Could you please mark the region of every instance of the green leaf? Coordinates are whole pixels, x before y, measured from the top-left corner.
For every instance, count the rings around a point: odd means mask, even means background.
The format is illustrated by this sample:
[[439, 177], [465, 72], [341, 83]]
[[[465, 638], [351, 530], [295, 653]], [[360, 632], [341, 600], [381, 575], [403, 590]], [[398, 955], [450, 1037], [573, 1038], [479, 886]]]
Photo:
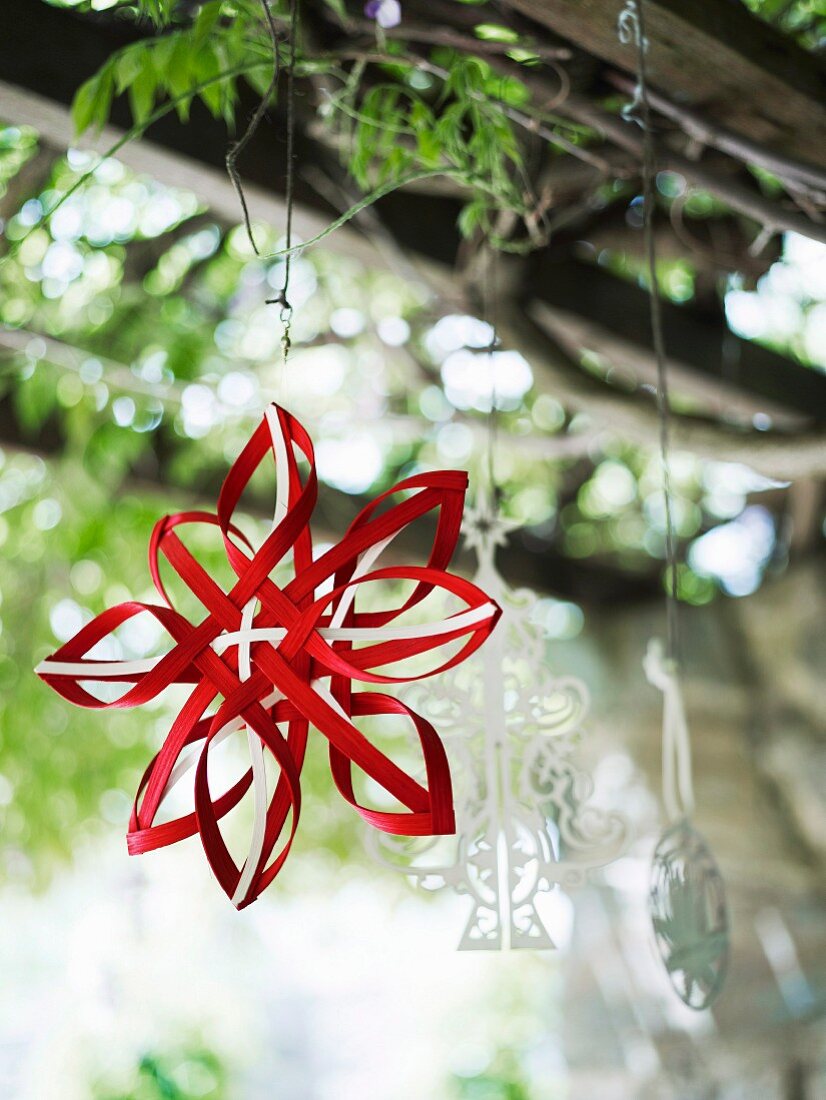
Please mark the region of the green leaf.
[[237, 82], [232, 79], [228, 79], [220, 85], [222, 92], [222, 105], [221, 112], [225, 123], [230, 131], [233, 129], [235, 120], [235, 110], [238, 100]]
[[168, 24], [171, 20], [173, 15], [174, 9], [177, 5], [177, 0], [144, 0], [146, 12], [155, 24], [159, 28]]
[[380, 183], [400, 178], [410, 167], [411, 161], [410, 152], [395, 143], [385, 159], [379, 178]]
[[506, 75], [493, 75], [485, 81], [485, 90], [489, 95], [510, 106], [522, 107], [529, 103], [531, 98], [530, 90], [522, 81], [515, 77]]
[[515, 47], [507, 51], [507, 55], [510, 59], [519, 63], [531, 66], [538, 65], [541, 61], [540, 55], [529, 49], [519, 47]]
[[479, 39], [487, 41], [495, 41], [507, 43], [518, 43], [520, 37], [518, 33], [510, 28], [499, 24], [486, 23], [475, 26], [475, 34]]
[[152, 60], [149, 43], [139, 42], [123, 50], [114, 60], [114, 85], [116, 94], [120, 95], [135, 81], [144, 68], [152, 64]]
[[26, 435], [32, 436], [36, 434], [57, 404], [56, 390], [54, 372], [44, 363], [38, 362], [31, 376], [16, 387], [14, 393], [15, 410]]
[[84, 133], [89, 127], [95, 114], [99, 86], [98, 73], [80, 86], [75, 94], [71, 107], [71, 114], [75, 132], [78, 136]]
[[191, 51], [190, 44], [184, 36], [179, 36], [175, 42], [174, 48], [169, 57], [166, 74], [166, 83], [173, 97], [181, 96], [190, 90], [193, 82], [192, 77]]
[[76, 133], [80, 135], [91, 127], [100, 130], [107, 120], [114, 91], [114, 84], [111, 65], [107, 63], [100, 71], [88, 80], [78, 89], [72, 104], [71, 113]]
[[427, 166], [436, 166], [439, 162], [441, 158], [442, 149], [437, 137], [431, 129], [425, 128], [417, 129], [417, 147], [420, 159]]
[[346, 22], [348, 17], [343, 1], [344, 0], [324, 0], [324, 2], [342, 22]]
[[204, 43], [213, 30], [221, 12], [222, 0], [210, 0], [200, 9], [194, 25], [193, 43], [196, 48]]
[[157, 84], [157, 77], [153, 67], [149, 65], [145, 65], [131, 83], [129, 87], [129, 100], [134, 122], [139, 125], [143, 124], [152, 112]]
[[[195, 69], [197, 77], [199, 83], [210, 80], [220, 76], [221, 69], [217, 53], [209, 42], [203, 44], [194, 58]], [[214, 117], [220, 117], [222, 110], [222, 94], [220, 83], [216, 81], [200, 91], [200, 97]]]
[[170, 34], [157, 39], [152, 43], [149, 60], [153, 67], [160, 85], [166, 84], [171, 61], [179, 41], [183, 36], [175, 34]]
[[475, 199], [464, 206], [459, 215], [457, 222], [458, 227], [461, 234], [464, 238], [469, 238], [480, 224], [484, 215], [486, 208], [485, 203], [481, 200]]

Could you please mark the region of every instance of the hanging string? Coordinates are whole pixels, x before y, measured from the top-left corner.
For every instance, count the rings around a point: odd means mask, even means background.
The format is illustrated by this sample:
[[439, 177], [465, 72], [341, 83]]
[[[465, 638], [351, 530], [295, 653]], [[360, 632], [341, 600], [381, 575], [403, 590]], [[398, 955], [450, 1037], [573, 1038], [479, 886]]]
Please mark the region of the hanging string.
[[291, 336], [292, 306], [289, 299], [292, 253], [292, 227], [294, 203], [294, 153], [295, 131], [295, 85], [296, 52], [298, 21], [298, 0], [290, 0], [290, 36], [287, 75], [287, 126], [285, 194], [286, 214], [284, 270], [284, 279], [281, 291], [276, 298], [267, 300], [267, 304], [280, 304], [280, 318], [283, 326], [282, 345], [282, 365], [286, 366], [291, 347]]
[[656, 156], [647, 81], [647, 41], [642, 0], [627, 0], [619, 19], [619, 37], [623, 43], [636, 45], [637, 55], [637, 83], [632, 100], [623, 111], [624, 117], [641, 125], [643, 133], [643, 223], [645, 260], [647, 269], [651, 326], [657, 373], [657, 402], [665, 520], [667, 637], [665, 651], [658, 640], [651, 640], [643, 662], [648, 681], [664, 693], [663, 733], [663, 796], [667, 818], [671, 822], [690, 818], [694, 808], [690, 740], [677, 670], [678, 646], [677, 559], [673, 515], [670, 458], [670, 406], [661, 304], [656, 275], [656, 242], [654, 228], [656, 181]]
[[645, 261], [647, 270], [652, 338], [656, 362], [660, 457], [662, 470], [666, 552], [666, 598], [667, 630], [666, 659], [671, 662], [677, 662], [679, 648], [677, 591], [678, 567], [673, 516], [673, 500], [670, 459], [670, 404], [667, 374], [667, 364], [661, 304], [656, 275], [657, 259], [654, 223], [656, 184], [656, 155], [647, 80], [647, 59], [648, 41], [645, 32], [644, 0], [628, 0], [619, 18], [618, 28], [620, 40], [625, 44], [635, 43], [637, 53], [637, 82], [633, 99], [623, 111], [624, 117], [638, 123], [643, 132], [643, 226]]
[[229, 146], [225, 158], [227, 171], [241, 207], [245, 229], [251, 246], [256, 256], [260, 256], [254, 235], [245, 194], [237, 164], [238, 159], [255, 133], [263, 118], [271, 98], [276, 90], [280, 74], [280, 67], [277, 31], [269, 6], [268, 0], [261, 0], [272, 45], [273, 63], [273, 75], [267, 88], [250, 120], [246, 130], [239, 140]]
[[654, 638], [649, 644], [643, 664], [648, 681], [663, 693], [662, 759], [662, 794], [668, 824], [653, 855], [649, 907], [658, 950], [672, 986], [684, 1004], [693, 1009], [707, 1008], [720, 991], [726, 967], [728, 922], [722, 880], [707, 847], [690, 824], [695, 804], [692, 777], [691, 743], [679, 678], [677, 622], [677, 572], [670, 469], [670, 407], [661, 305], [656, 276], [656, 245], [653, 225], [656, 184], [656, 159], [647, 81], [647, 39], [645, 31], [644, 0], [628, 0], [619, 21], [620, 40], [637, 46], [637, 89], [625, 116], [639, 122], [643, 131], [643, 218], [645, 257], [647, 263], [652, 335], [657, 367], [657, 400], [666, 530], [667, 647]]

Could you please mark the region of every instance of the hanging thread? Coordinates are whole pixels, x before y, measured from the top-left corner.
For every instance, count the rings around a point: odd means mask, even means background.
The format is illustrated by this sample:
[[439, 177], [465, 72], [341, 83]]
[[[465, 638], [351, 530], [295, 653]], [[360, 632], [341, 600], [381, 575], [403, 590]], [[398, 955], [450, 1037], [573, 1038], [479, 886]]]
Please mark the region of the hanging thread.
[[625, 115], [643, 128], [643, 220], [645, 259], [648, 273], [651, 325], [657, 372], [657, 402], [665, 513], [667, 638], [665, 650], [659, 640], [651, 640], [643, 664], [648, 681], [663, 693], [662, 764], [662, 794], [668, 824], [655, 849], [652, 860], [649, 906], [656, 946], [672, 987], [684, 1004], [698, 1011], [709, 1007], [722, 989], [728, 962], [729, 927], [723, 879], [708, 846], [690, 822], [694, 808], [690, 735], [679, 680], [677, 618], [677, 563], [673, 517], [670, 460], [670, 407], [661, 302], [656, 279], [656, 245], [653, 222], [656, 185], [656, 156], [647, 81], [647, 38], [645, 32], [644, 0], [628, 0], [619, 20], [620, 41], [637, 45], [637, 87]]
[[673, 500], [670, 459], [670, 404], [662, 310], [656, 275], [657, 259], [654, 219], [656, 184], [656, 157], [647, 79], [647, 60], [648, 40], [645, 33], [643, 0], [628, 0], [619, 18], [619, 39], [626, 44], [634, 43], [637, 51], [637, 83], [632, 101], [623, 111], [623, 116], [640, 124], [643, 134], [643, 228], [645, 259], [648, 281], [651, 331], [656, 364], [659, 441], [663, 486], [666, 557], [666, 593], [667, 632], [666, 657], [670, 662], [677, 662], [679, 649], [677, 593], [678, 569], [673, 513]]

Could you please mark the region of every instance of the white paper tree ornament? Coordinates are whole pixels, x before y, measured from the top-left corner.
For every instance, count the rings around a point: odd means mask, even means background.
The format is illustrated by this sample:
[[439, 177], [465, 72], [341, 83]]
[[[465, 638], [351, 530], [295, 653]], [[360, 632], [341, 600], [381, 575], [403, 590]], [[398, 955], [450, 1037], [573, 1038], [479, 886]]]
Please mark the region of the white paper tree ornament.
[[623, 818], [588, 804], [594, 788], [591, 778], [574, 764], [572, 754], [589, 706], [586, 686], [576, 678], [554, 676], [547, 663], [545, 633], [536, 620], [537, 596], [527, 588], [512, 590], [497, 571], [494, 554], [515, 524], [493, 514], [491, 508], [479, 503], [466, 510], [463, 526], [466, 546], [476, 552], [478, 567], [474, 579], [502, 609], [502, 619], [491, 637], [476, 655], [415, 693], [415, 707], [436, 723], [444, 737], [453, 767], [457, 824], [457, 836], [416, 839], [377, 834], [367, 840], [378, 860], [405, 873], [424, 889], [450, 888], [471, 898], [471, 911], [459, 945], [460, 949], [551, 948], [555, 946], [536, 908], [536, 895], [557, 885], [569, 887], [581, 884], [590, 868], [606, 864], [622, 850], [627, 832]]

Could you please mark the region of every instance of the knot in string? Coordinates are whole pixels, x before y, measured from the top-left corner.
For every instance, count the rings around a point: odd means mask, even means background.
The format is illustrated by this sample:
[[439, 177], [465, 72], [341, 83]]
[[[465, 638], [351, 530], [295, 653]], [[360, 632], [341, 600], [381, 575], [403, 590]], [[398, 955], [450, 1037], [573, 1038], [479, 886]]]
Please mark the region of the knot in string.
[[694, 808], [690, 739], [676, 663], [665, 656], [664, 648], [660, 639], [650, 639], [643, 663], [644, 671], [649, 682], [663, 693], [664, 701], [662, 742], [663, 800], [669, 821], [674, 822], [690, 817]]
[[292, 346], [291, 339], [291, 324], [293, 312], [293, 308], [287, 297], [287, 284], [274, 298], [264, 300], [267, 305], [274, 304], [280, 306], [279, 317], [283, 327], [283, 331], [281, 339], [282, 357], [285, 366]]

